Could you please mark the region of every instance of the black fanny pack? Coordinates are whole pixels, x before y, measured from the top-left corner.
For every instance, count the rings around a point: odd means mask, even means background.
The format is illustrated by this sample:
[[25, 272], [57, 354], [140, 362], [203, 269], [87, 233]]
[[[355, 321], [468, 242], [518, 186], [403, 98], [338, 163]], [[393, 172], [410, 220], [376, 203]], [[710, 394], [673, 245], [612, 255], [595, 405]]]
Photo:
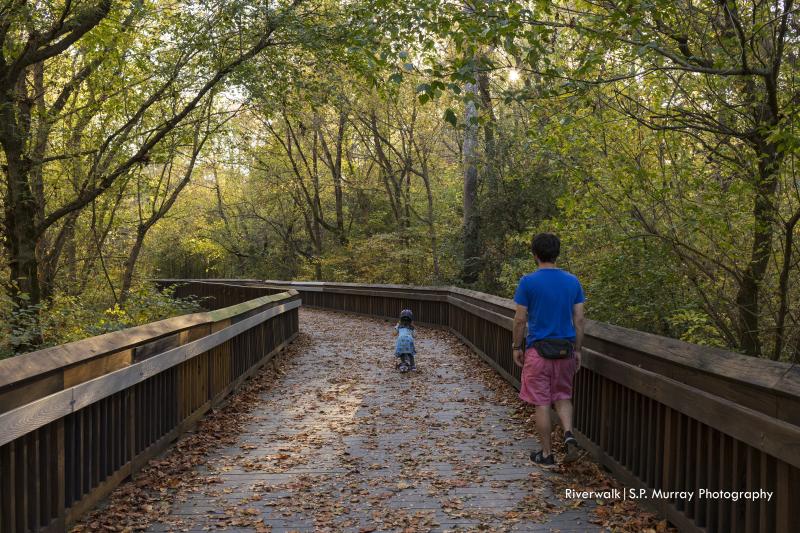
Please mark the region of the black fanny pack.
[[533, 346], [541, 357], [548, 359], [562, 359], [572, 357], [574, 352], [574, 346], [573, 342], [566, 339], [544, 339], [533, 342], [532, 346]]

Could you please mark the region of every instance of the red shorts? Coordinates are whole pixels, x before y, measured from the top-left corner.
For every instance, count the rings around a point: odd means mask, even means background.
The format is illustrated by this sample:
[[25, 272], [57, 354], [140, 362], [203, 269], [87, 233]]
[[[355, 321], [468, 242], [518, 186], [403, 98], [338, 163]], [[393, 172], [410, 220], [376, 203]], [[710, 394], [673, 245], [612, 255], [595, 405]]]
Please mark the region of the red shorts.
[[573, 380], [576, 370], [576, 358], [556, 359], [550, 359], [542, 358], [534, 348], [527, 348], [521, 378], [520, 398], [525, 402], [535, 405], [549, 405], [556, 401], [571, 399], [573, 390]]

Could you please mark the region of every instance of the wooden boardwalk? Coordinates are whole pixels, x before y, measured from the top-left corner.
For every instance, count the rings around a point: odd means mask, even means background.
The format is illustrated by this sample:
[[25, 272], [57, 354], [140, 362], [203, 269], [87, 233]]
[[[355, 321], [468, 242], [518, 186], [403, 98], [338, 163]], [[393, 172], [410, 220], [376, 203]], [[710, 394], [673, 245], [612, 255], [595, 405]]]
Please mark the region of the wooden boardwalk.
[[150, 532], [229, 529], [236, 531], [439, 531], [458, 530], [583, 532], [603, 530], [590, 522], [592, 509], [555, 496], [556, 487], [569, 485], [562, 475], [533, 466], [527, 456], [536, 444], [514, 390], [447, 332], [421, 328], [418, 335], [419, 373], [400, 375], [393, 368], [391, 324], [377, 319], [306, 309], [301, 311], [301, 337], [293, 344], [282, 368], [285, 373], [264, 393], [234, 445], [215, 450], [195, 476], [203, 481], [181, 495], [162, 522], [151, 525]]

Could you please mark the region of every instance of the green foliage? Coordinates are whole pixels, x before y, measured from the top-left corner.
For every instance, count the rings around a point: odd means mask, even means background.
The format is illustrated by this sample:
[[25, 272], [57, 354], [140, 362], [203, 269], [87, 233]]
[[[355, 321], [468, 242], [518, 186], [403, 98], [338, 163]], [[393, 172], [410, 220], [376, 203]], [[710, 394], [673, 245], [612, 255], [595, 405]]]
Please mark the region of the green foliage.
[[[564, 242], [561, 264], [584, 280], [591, 318], [705, 344], [790, 360], [800, 359], [800, 273], [797, 268], [800, 183], [797, 179], [796, 19], [779, 5], [745, 3], [726, 13], [717, 1], [653, 0], [603, 3], [532, 1], [448, 3], [437, 0], [306, 1], [259, 4], [225, 0], [215, 4], [140, 2], [112, 5], [110, 13], [64, 52], [27, 67], [0, 96], [19, 124], [3, 131], [23, 134], [21, 157], [0, 153], [4, 209], [2, 269], [7, 291], [0, 294], [0, 355], [77, 339], [184, 312], [193, 306], [155, 293], [140, 281], [149, 277], [243, 277], [427, 284], [458, 283], [464, 260], [464, 130], [477, 131], [479, 277], [473, 288], [510, 297], [520, 276], [534, 268], [528, 241], [537, 231], [556, 231]], [[14, 0], [0, 16], [9, 29], [2, 49], [8, 65], [25, 50], [27, 35], [47, 36], [52, 23], [84, 7], [48, 0], [35, 8]], [[12, 272], [22, 243], [36, 259], [36, 276]], [[21, 288], [25, 277], [42, 282], [42, 301], [29, 301]], [[38, 229], [31, 242], [11, 244], [10, 238], [31, 223]], [[27, 182], [8, 179], [14, 161], [24, 161]], [[33, 194], [36, 205], [15, 220], [8, 214]]]
[[149, 284], [140, 284], [131, 291], [130, 296], [124, 305], [111, 302], [104, 302], [96, 297], [103, 296], [89, 293], [79, 296], [57, 294], [44, 306], [18, 308], [7, 296], [0, 300], [0, 323], [4, 326], [0, 332], [0, 358], [18, 355], [20, 345], [32, 349], [39, 349], [131, 327], [175, 316], [199, 311], [201, 307], [194, 298], [179, 299], [169, 290], [162, 293]]

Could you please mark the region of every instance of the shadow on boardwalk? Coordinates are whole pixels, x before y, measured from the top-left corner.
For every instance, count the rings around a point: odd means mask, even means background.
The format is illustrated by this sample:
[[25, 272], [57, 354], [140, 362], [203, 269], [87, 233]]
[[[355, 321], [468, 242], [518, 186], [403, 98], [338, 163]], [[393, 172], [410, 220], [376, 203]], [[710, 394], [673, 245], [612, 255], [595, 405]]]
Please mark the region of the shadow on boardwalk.
[[[528, 421], [530, 412], [522, 407], [514, 391], [450, 334], [423, 328], [418, 332], [419, 373], [401, 375], [393, 369], [391, 324], [376, 319], [305, 309], [301, 311], [301, 335], [284, 356], [244, 393], [246, 399], [233, 406], [236, 416], [213, 418], [163, 459], [144, 472], [139, 481], [120, 488], [105, 510], [98, 511], [78, 528], [92, 529], [109, 522], [109, 513], [116, 513], [123, 524], [125, 500], [145, 510], [134, 525], [154, 531], [232, 530], [245, 531], [405, 531], [454, 530], [602, 532], [590, 503], [563, 500], [563, 487], [584, 488], [568, 476], [534, 467], [527, 456], [535, 446]], [[174, 480], [168, 467], [177, 460], [186, 470]], [[143, 486], [145, 481], [158, 483], [159, 489]], [[143, 504], [142, 489], [150, 492]], [[201, 438], [205, 448], [197, 450]]]

